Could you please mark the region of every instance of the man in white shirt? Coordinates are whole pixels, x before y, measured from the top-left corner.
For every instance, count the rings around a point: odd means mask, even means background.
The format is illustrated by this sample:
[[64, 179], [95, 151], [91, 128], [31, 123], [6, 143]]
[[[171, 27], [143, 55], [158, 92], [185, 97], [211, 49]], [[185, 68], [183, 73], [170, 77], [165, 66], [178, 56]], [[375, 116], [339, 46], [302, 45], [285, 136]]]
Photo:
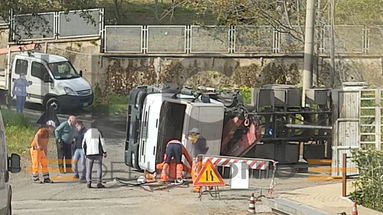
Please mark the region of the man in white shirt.
[[90, 128], [85, 132], [82, 144], [82, 148], [84, 149], [84, 153], [86, 156], [86, 175], [87, 187], [91, 189], [92, 175], [92, 168], [95, 161], [98, 165], [97, 166], [97, 188], [102, 188], [106, 187], [102, 184], [102, 159], [107, 156], [105, 149], [105, 142], [103, 137], [100, 131], [96, 128]]

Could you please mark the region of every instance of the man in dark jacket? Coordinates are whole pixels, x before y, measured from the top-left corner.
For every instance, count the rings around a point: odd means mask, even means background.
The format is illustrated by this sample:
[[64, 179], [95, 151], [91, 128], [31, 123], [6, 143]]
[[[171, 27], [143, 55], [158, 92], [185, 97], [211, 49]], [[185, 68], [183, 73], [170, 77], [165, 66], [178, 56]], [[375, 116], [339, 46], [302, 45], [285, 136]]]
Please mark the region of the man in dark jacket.
[[[84, 152], [82, 148], [82, 143], [86, 129], [82, 122], [83, 121], [77, 121], [76, 128], [77, 131], [75, 132], [73, 149], [74, 153], [72, 159], [72, 164], [75, 178], [80, 178], [80, 182], [85, 183], [86, 181], [86, 163], [85, 156]], [[81, 179], [79, 176], [79, 164], [78, 166], [79, 161], [80, 161], [82, 168], [81, 175]]]
[[66, 168], [65, 172], [67, 173], [71, 173], [73, 172], [71, 167], [72, 153], [72, 144], [75, 132], [76, 118], [76, 117], [72, 115], [70, 116], [69, 116], [68, 120], [63, 122], [56, 128], [55, 132], [55, 136], [57, 140], [56, 143], [57, 143], [58, 159], [59, 169], [61, 173], [64, 173], [64, 163]]

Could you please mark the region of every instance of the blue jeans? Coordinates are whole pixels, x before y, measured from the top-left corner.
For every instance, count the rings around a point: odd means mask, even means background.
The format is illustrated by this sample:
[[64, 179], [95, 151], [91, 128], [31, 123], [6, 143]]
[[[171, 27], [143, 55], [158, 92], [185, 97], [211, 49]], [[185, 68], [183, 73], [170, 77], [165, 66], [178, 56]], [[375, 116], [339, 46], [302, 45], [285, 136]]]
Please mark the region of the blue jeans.
[[84, 153], [83, 149], [75, 149], [74, 153], [72, 158], [73, 170], [75, 174], [75, 175], [79, 175], [79, 167], [78, 162], [80, 161], [82, 168], [81, 175], [81, 179], [85, 179], [86, 173], [86, 162]]
[[16, 96], [16, 112], [18, 113], [22, 113], [23, 111], [26, 99], [26, 96]]

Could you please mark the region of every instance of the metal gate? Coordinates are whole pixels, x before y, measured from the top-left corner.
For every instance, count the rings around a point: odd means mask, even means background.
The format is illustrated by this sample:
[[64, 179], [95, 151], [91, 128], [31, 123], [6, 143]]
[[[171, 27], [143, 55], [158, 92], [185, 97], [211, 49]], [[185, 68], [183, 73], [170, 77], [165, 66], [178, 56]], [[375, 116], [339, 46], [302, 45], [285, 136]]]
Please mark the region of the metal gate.
[[[333, 107], [334, 124], [333, 141], [332, 151], [333, 149], [332, 166], [332, 176], [341, 176], [342, 160], [342, 154], [347, 152], [347, 156], [351, 156], [351, 150], [358, 149], [367, 150], [369, 149], [382, 150], [382, 135], [383, 129], [382, 125], [383, 103], [383, 89], [339, 89], [332, 92], [334, 109]], [[355, 165], [349, 158], [346, 166], [351, 168], [347, 171], [351, 174], [355, 174], [357, 170]]]

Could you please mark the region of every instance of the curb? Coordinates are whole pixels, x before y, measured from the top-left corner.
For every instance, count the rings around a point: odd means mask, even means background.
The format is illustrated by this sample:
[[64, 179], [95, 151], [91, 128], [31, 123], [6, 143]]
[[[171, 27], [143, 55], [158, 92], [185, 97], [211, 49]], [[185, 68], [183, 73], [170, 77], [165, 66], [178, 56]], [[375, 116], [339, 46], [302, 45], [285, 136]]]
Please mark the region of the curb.
[[263, 203], [263, 204], [269, 207], [274, 211], [280, 212], [284, 214], [291, 215], [329, 215], [329, 213], [320, 210], [312, 207], [307, 206], [303, 204], [293, 201], [281, 198], [270, 199], [266, 198], [260, 198]]

